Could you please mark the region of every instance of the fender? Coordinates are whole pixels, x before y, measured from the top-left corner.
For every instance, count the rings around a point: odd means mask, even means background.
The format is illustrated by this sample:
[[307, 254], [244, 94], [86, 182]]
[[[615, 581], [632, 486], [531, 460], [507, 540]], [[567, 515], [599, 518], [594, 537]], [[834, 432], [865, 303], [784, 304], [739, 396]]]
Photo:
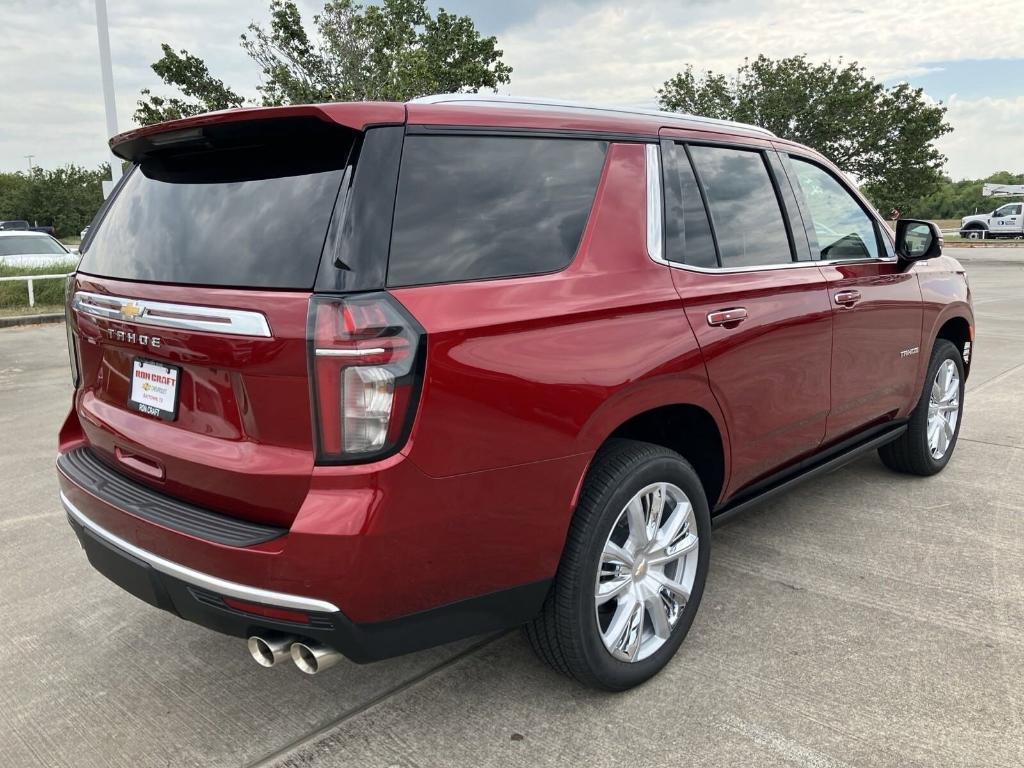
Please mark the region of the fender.
[[922, 352], [919, 367], [920, 378], [923, 383], [931, 353], [941, 328], [951, 319], [960, 317], [968, 323], [972, 341], [975, 326], [970, 287], [963, 267], [952, 257], [945, 256], [915, 265], [914, 270], [918, 277], [921, 289], [923, 307], [922, 322]]

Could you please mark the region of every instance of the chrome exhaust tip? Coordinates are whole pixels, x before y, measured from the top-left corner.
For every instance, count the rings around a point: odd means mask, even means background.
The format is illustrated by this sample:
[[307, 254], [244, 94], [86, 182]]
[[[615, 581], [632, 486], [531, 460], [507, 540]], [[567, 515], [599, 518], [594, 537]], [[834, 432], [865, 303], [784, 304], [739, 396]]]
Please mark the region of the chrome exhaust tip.
[[342, 654], [325, 646], [313, 643], [293, 642], [290, 648], [291, 657], [298, 669], [307, 674], [314, 675], [332, 666], [343, 658]]
[[248, 649], [253, 659], [260, 665], [264, 667], [272, 667], [290, 657], [290, 649], [294, 641], [294, 637], [270, 637], [250, 636], [247, 642]]

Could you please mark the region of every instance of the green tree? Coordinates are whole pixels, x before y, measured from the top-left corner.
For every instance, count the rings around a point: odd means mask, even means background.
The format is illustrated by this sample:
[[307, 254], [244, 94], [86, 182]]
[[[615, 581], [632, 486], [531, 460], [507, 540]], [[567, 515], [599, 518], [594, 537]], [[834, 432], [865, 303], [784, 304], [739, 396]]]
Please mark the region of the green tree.
[[166, 98], [151, 94], [150, 89], [142, 89], [135, 114], [136, 122], [142, 125], [186, 117], [205, 112], [242, 106], [243, 98], [229, 88], [220, 80], [211, 75], [205, 62], [183, 49], [179, 52], [174, 51], [169, 44], [161, 43], [163, 56], [150, 67], [165, 84], [178, 87], [185, 98], [174, 97]]
[[76, 236], [92, 219], [103, 200], [101, 180], [109, 177], [109, 166], [105, 164], [94, 170], [72, 164], [52, 170], [36, 167], [29, 173], [0, 173], [0, 220], [17, 219], [54, 227], [58, 235], [63, 237]]
[[889, 88], [869, 77], [857, 62], [813, 64], [803, 55], [773, 60], [761, 54], [754, 61], [746, 60], [733, 76], [708, 72], [696, 73], [691, 65], [666, 82], [658, 92], [660, 105], [666, 109], [750, 123], [769, 129], [782, 138], [800, 142], [818, 150], [856, 180], [878, 209], [887, 213], [892, 207], [902, 208], [934, 191], [940, 185], [945, 158], [935, 147], [936, 140], [953, 129], [945, 121], [945, 106], [928, 102], [921, 90], [902, 84]]
[[991, 175], [983, 179], [954, 181], [945, 177], [937, 189], [908, 205], [905, 214], [916, 218], [935, 219], [958, 219], [964, 216], [991, 211], [1000, 205], [1018, 198], [998, 198], [986, 197], [981, 193], [985, 183], [1024, 185], [1024, 173], [1014, 173], [1003, 171]]
[[[270, 20], [266, 26], [253, 23], [241, 37], [242, 47], [261, 69], [263, 81], [257, 86], [263, 106], [334, 101], [387, 100], [401, 101], [434, 92], [476, 91], [509, 83], [512, 68], [504, 63], [495, 37], [482, 37], [471, 18], [440, 10], [433, 16], [423, 0], [385, 0], [379, 5], [362, 6], [350, 0], [326, 0], [322, 12], [313, 17], [313, 34], [308, 33], [294, 0], [270, 0]], [[143, 125], [212, 110], [242, 105], [242, 98], [211, 75], [204, 61], [186, 51], [176, 53], [168, 44], [162, 44], [164, 56], [152, 67], [166, 84], [177, 87], [187, 99], [159, 97], [144, 89], [134, 119]]]

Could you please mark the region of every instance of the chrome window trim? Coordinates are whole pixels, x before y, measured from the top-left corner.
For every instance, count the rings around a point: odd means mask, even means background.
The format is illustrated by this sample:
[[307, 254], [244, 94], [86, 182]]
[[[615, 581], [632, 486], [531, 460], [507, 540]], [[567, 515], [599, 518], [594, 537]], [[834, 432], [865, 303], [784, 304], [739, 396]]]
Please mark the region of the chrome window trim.
[[273, 606], [307, 612], [328, 613], [338, 613], [340, 608], [327, 601], [267, 590], [230, 581], [204, 573], [166, 559], [132, 544], [112, 533], [90, 519], [70, 501], [61, 490], [60, 500], [67, 513], [78, 523], [109, 544], [146, 563], [158, 571], [179, 580], [226, 596]]
[[[80, 291], [73, 296], [72, 308], [81, 313], [100, 318], [156, 327], [255, 337], [271, 338], [271, 330], [265, 316], [257, 311], [151, 301]], [[133, 313], [125, 313], [124, 309], [129, 306], [133, 307]]]
[[647, 180], [646, 189], [647, 249], [649, 257], [654, 262], [672, 268], [699, 273], [712, 274], [724, 274], [769, 271], [830, 265], [836, 266], [867, 263], [896, 264], [899, 258], [875, 258], [832, 260], [823, 259], [815, 260], [785, 262], [777, 264], [736, 267], [700, 267], [667, 260], [664, 256], [664, 246], [662, 237], [664, 222], [661, 183], [660, 145], [647, 144], [646, 149], [646, 170]]
[[646, 201], [647, 213], [646, 242], [648, 255], [655, 261], [664, 258], [662, 184], [659, 144], [646, 144], [645, 148], [646, 166]]

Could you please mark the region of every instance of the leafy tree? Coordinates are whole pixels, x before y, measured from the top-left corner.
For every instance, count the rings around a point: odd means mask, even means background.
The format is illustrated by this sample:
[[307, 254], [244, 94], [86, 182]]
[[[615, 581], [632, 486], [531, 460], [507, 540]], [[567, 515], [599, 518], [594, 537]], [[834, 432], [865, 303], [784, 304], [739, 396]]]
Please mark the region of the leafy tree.
[[191, 116], [205, 112], [242, 106], [243, 98], [229, 88], [220, 80], [212, 76], [204, 62], [184, 49], [177, 53], [167, 43], [161, 43], [163, 56], [151, 66], [153, 70], [165, 84], [178, 87], [186, 98], [166, 98], [151, 94], [150, 89], [142, 89], [135, 116], [136, 122], [143, 125]]
[[920, 199], [938, 188], [945, 159], [933, 143], [952, 129], [944, 119], [946, 107], [928, 102], [921, 91], [902, 84], [889, 88], [869, 77], [857, 62], [812, 64], [804, 55], [774, 60], [762, 55], [752, 61], [746, 60], [733, 76], [708, 72], [697, 73], [689, 65], [658, 89], [659, 102], [665, 109], [745, 122], [765, 127], [781, 137], [813, 147], [857, 180], [877, 208], [887, 213], [892, 207], [904, 209], [909, 201]]
[[[263, 105], [360, 100], [405, 100], [430, 93], [493, 89], [510, 81], [511, 67], [504, 63], [495, 37], [482, 37], [471, 18], [440, 10], [432, 16], [424, 0], [385, 0], [379, 5], [362, 6], [350, 0], [326, 0], [322, 12], [313, 17], [313, 35], [308, 34], [295, 0], [270, 0], [268, 26], [252, 23], [241, 37], [242, 47], [263, 71], [262, 83], [257, 86]], [[166, 84], [177, 87], [188, 99], [158, 97], [144, 90], [134, 119], [143, 125], [215, 109], [242, 105], [242, 98], [211, 75], [204, 61], [186, 51], [176, 53], [167, 43], [162, 45], [164, 56], [152, 66]]]
[[1012, 201], [1019, 198], [996, 198], [983, 196], [982, 190], [985, 183], [1024, 185], [1024, 173], [1015, 174], [1007, 171], [1003, 171], [991, 175], [984, 179], [954, 181], [945, 177], [940, 186], [931, 193], [909, 204], [903, 214], [911, 217], [930, 219], [958, 219], [968, 215], [991, 211], [1003, 203]]
[[71, 164], [51, 171], [36, 167], [29, 173], [0, 173], [0, 220], [21, 219], [41, 225], [53, 226], [60, 237], [76, 236], [92, 219], [103, 200], [101, 180], [109, 177], [109, 166], [105, 164], [94, 170]]

